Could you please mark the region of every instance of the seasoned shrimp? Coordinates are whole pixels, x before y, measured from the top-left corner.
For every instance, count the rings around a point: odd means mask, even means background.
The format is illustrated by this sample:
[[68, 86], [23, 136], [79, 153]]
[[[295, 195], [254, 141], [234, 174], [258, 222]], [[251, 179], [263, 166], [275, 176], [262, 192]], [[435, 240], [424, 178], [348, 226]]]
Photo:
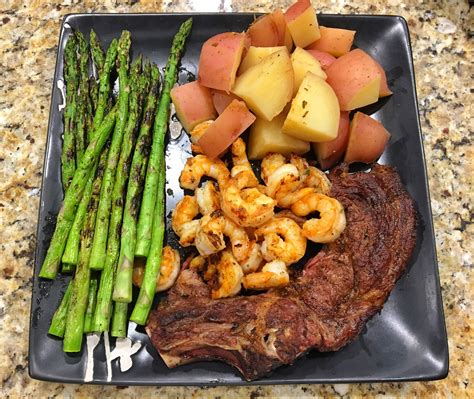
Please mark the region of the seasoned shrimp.
[[[161, 292], [170, 288], [176, 280], [180, 269], [180, 257], [178, 252], [169, 246], [165, 246], [162, 251], [162, 257], [159, 276], [157, 275], [155, 292]], [[134, 265], [133, 274], [133, 284], [138, 287], [140, 287], [142, 283], [145, 271], [145, 264], [142, 262]]]
[[200, 213], [203, 215], [211, 214], [211, 213], [220, 209], [220, 200], [219, 193], [216, 188], [214, 183], [210, 181], [206, 181], [203, 186], [196, 189], [195, 194], [196, 199], [199, 206]]
[[174, 231], [180, 238], [180, 244], [183, 246], [188, 246], [193, 244], [199, 225], [199, 220], [193, 220], [199, 213], [199, 208], [195, 197], [186, 195], [177, 205], [172, 214], [172, 227]]
[[251, 241], [250, 245], [249, 254], [246, 260], [240, 263], [241, 266], [244, 273], [245, 274], [256, 272], [262, 263], [263, 259], [261, 252], [260, 244], [255, 241]]
[[242, 282], [245, 289], [262, 290], [286, 286], [289, 282], [289, 275], [285, 263], [280, 260], [273, 260], [265, 265], [260, 272], [251, 273], [243, 277]]
[[189, 268], [193, 270], [202, 271], [205, 269], [206, 263], [206, 258], [200, 255], [193, 257], [189, 263]]
[[324, 194], [328, 194], [331, 188], [331, 184], [326, 174], [322, 171], [313, 166], [310, 166], [306, 160], [306, 159], [295, 154], [292, 154], [290, 158], [290, 163], [296, 166], [300, 174], [300, 178], [302, 185], [302, 187], [313, 188], [315, 192]]
[[211, 295], [213, 299], [216, 299], [235, 296], [240, 292], [243, 275], [243, 272], [241, 267], [232, 254], [227, 250], [220, 252], [220, 257], [218, 261], [215, 265], [215, 272], [213, 281], [211, 281]]
[[250, 241], [244, 228], [239, 226], [229, 219], [224, 216], [219, 211], [212, 214], [206, 215], [201, 219], [199, 228], [196, 236], [195, 243], [197, 249], [202, 256], [208, 256], [223, 250], [226, 246], [224, 236], [228, 236], [231, 246], [233, 255], [238, 262], [242, 262], [249, 257]]
[[285, 264], [289, 265], [294, 263], [301, 259], [304, 255], [306, 250], [306, 238], [303, 234], [303, 232], [296, 222], [291, 219], [282, 217], [284, 218], [275, 218], [257, 229], [255, 233], [257, 237], [263, 237], [263, 242], [261, 245], [261, 249], [264, 259], [268, 261], [277, 260], [282, 260]]
[[286, 159], [284, 155], [276, 153], [269, 153], [265, 155], [261, 163], [261, 176], [265, 183], [268, 184], [268, 179], [278, 168], [286, 163]]
[[284, 164], [276, 169], [268, 178], [267, 185], [267, 194], [274, 199], [283, 198], [292, 193], [300, 186], [300, 182], [298, 169], [294, 165], [287, 163], [289, 164]]
[[291, 207], [295, 202], [309, 194], [315, 191], [315, 189], [311, 187], [302, 187], [304, 188], [300, 188], [295, 191], [282, 194], [277, 198], [278, 204], [279, 207], [284, 208], [286, 209]]
[[193, 128], [190, 133], [190, 137], [192, 144], [196, 144], [209, 127], [214, 121], [212, 120], [207, 120], [200, 123]]
[[204, 155], [196, 155], [196, 157], [188, 158], [180, 176], [180, 183], [182, 187], [186, 189], [195, 190], [198, 186], [202, 177], [207, 176], [211, 177], [216, 180], [220, 186], [224, 185], [229, 179], [230, 173], [223, 161], [219, 159], [211, 159]]
[[255, 188], [248, 188], [248, 174], [241, 172], [227, 182], [221, 189], [221, 206], [224, 214], [240, 226], [249, 227], [255, 227], [264, 223], [272, 218], [275, 204], [275, 201]]
[[234, 177], [238, 174], [242, 172], [248, 174], [247, 179], [247, 187], [256, 187], [259, 183], [248, 160], [246, 152], [246, 147], [245, 143], [243, 139], [239, 137], [233, 142], [232, 147], [232, 154], [233, 166], [231, 170], [231, 177]]
[[198, 154], [202, 154], [203, 152], [201, 148], [197, 143], [198, 141], [202, 136], [208, 128], [214, 121], [212, 120], [208, 120], [203, 122], [202, 122], [197, 125], [192, 129], [190, 133], [191, 147], [193, 152]]
[[346, 224], [346, 220], [343, 206], [337, 199], [329, 197], [323, 194], [313, 193], [306, 196], [294, 203], [291, 209], [296, 216], [306, 216], [315, 211], [319, 212], [320, 217], [310, 219], [303, 224], [303, 233], [305, 237], [312, 241], [319, 243], [327, 243], [335, 241], [340, 235], [345, 228]]

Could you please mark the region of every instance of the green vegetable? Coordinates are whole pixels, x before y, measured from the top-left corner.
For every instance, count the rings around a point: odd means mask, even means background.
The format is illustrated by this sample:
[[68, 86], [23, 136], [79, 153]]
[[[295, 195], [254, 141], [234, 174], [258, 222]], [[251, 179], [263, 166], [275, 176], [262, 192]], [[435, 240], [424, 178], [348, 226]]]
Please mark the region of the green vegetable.
[[107, 239], [109, 232], [109, 221], [112, 202], [112, 193], [117, 166], [119, 159], [125, 126], [128, 118], [129, 96], [130, 89], [128, 81], [129, 53], [131, 43], [129, 31], [123, 31], [118, 46], [118, 65], [120, 86], [119, 91], [117, 120], [113, 134], [102, 184], [97, 218], [91, 257], [90, 262], [90, 268], [97, 270], [103, 270], [106, 256]]
[[58, 215], [56, 226], [53, 236], [39, 275], [41, 278], [55, 279], [57, 272], [70, 229], [73, 223], [77, 207], [85, 188], [90, 172], [96, 163], [103, 148], [115, 124], [116, 112], [115, 107], [106, 117], [94, 134], [94, 138], [88, 146], [81, 161], [76, 170], [70, 186], [65, 195], [63, 206]]
[[163, 243], [165, 226], [164, 217], [164, 207], [165, 169], [164, 162], [161, 164], [158, 188], [157, 199], [153, 216], [154, 220], [151, 244], [149, 254], [147, 260], [143, 279], [138, 298], [132, 313], [130, 320], [135, 322], [140, 325], [145, 325], [152, 305], [155, 293], [157, 277], [160, 271], [161, 264]]
[[64, 77], [66, 88], [66, 106], [64, 114], [64, 131], [62, 152], [61, 156], [62, 172], [62, 181], [64, 193], [67, 190], [72, 180], [76, 166], [75, 155], [75, 139], [74, 126], [76, 107], [76, 98], [78, 86], [78, 67], [76, 53], [77, 45], [77, 41], [74, 35], [70, 35], [66, 44], [64, 52]]
[[165, 135], [167, 131], [170, 111], [170, 92], [177, 79], [177, 69], [180, 58], [184, 48], [185, 42], [191, 30], [192, 24], [192, 19], [190, 18], [183, 23], [174, 38], [170, 52], [164, 76], [164, 83], [159, 103], [153, 130], [153, 139], [146, 176], [144, 191], [137, 229], [137, 242], [135, 254], [139, 256], [148, 256], [152, 238], [153, 222], [154, 224], [153, 215], [157, 198], [157, 189], [161, 165], [164, 157], [164, 145]]
[[72, 290], [72, 280], [68, 285], [61, 302], [59, 306], [53, 316], [48, 333], [58, 337], [63, 338], [64, 334], [69, 303]]

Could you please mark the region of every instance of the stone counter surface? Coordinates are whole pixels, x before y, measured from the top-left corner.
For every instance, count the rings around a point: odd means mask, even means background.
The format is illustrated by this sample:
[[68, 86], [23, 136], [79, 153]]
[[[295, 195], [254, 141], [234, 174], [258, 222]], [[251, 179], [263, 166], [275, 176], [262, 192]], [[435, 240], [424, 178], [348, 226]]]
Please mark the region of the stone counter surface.
[[198, 0], [166, 1], [135, 0], [79, 1], [0, 0], [0, 281], [0, 397], [7, 397], [164, 397], [242, 397], [279, 396], [286, 397], [353, 396], [462, 397], [474, 396], [473, 347], [474, 327], [472, 313], [474, 287], [473, 272], [473, 146], [473, 38], [474, 14], [467, 1], [372, 0], [362, 1], [325, 0], [313, 2], [320, 13], [357, 13], [402, 15], [408, 22], [413, 49], [421, 120], [428, 171], [443, 296], [449, 340], [450, 374], [445, 380], [434, 382], [405, 383], [273, 386], [229, 388], [177, 388], [80, 386], [41, 382], [30, 379], [27, 369], [29, 313], [36, 226], [48, 116], [58, 37], [62, 17], [68, 13], [95, 12], [268, 11], [277, 6], [286, 8], [292, 1]]

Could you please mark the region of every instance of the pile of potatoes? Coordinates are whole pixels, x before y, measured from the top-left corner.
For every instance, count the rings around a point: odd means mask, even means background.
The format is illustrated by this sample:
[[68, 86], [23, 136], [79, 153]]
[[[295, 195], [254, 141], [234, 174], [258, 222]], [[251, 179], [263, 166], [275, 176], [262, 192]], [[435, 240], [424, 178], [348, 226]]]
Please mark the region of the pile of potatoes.
[[379, 98], [390, 95], [385, 72], [378, 62], [361, 49], [351, 49], [356, 31], [319, 26], [316, 13], [309, 0], [299, 0], [284, 13], [279, 9], [255, 20], [246, 32], [225, 32], [209, 38], [203, 45], [200, 56], [198, 80], [173, 88], [171, 95], [178, 117], [188, 132], [203, 121], [212, 121], [196, 143], [207, 156], [217, 157], [225, 151], [237, 137], [250, 127], [248, 154], [250, 159], [262, 159], [268, 152], [305, 154], [312, 148], [322, 169], [329, 169], [343, 158], [345, 162], [374, 162], [381, 154], [391, 136], [379, 122], [360, 112], [356, 112], [353, 119], [349, 120], [349, 111], [377, 102]]

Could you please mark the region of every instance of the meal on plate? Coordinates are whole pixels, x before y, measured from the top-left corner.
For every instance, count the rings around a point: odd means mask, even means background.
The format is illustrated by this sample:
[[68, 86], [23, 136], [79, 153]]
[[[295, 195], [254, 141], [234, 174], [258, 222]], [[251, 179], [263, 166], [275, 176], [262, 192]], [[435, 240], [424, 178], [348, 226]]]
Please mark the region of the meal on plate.
[[[193, 21], [185, 21], [174, 38], [163, 80], [157, 67], [139, 57], [129, 63], [130, 35], [126, 30], [104, 53], [93, 31], [88, 42], [78, 30], [68, 39], [64, 53], [66, 95], [62, 171], [65, 200], [39, 277], [55, 279], [58, 269], [75, 274], [51, 323], [50, 334], [64, 338], [64, 352], [80, 352], [84, 333], [109, 332], [116, 337], [127, 336], [128, 306], [134, 302], [130, 320], [145, 326], [153, 344], [168, 367], [203, 360], [220, 360], [235, 366], [248, 381], [263, 377], [279, 366], [292, 363], [309, 350], [336, 351], [358, 336], [368, 319], [380, 310], [408, 263], [416, 242], [416, 210], [395, 169], [376, 164], [391, 136], [379, 121], [357, 110], [391, 94], [383, 67], [363, 49], [353, 48], [355, 30], [319, 26], [316, 13], [309, 0], [299, 0], [284, 12], [279, 9], [255, 19], [245, 32], [223, 32], [207, 39], [201, 47], [197, 80], [176, 86], [178, 64]], [[178, 119], [190, 138], [193, 155], [188, 158], [178, 180], [185, 193], [171, 213], [172, 240], [165, 236], [165, 145], [172, 101]], [[351, 163], [368, 163], [369, 170], [353, 172], [348, 169]], [[115, 70], [120, 84], [117, 99], [110, 90]], [[165, 291], [156, 309], [151, 310], [155, 293]], [[88, 76], [89, 53], [97, 75]], [[138, 298], [134, 298], [133, 285], [139, 287]]]

